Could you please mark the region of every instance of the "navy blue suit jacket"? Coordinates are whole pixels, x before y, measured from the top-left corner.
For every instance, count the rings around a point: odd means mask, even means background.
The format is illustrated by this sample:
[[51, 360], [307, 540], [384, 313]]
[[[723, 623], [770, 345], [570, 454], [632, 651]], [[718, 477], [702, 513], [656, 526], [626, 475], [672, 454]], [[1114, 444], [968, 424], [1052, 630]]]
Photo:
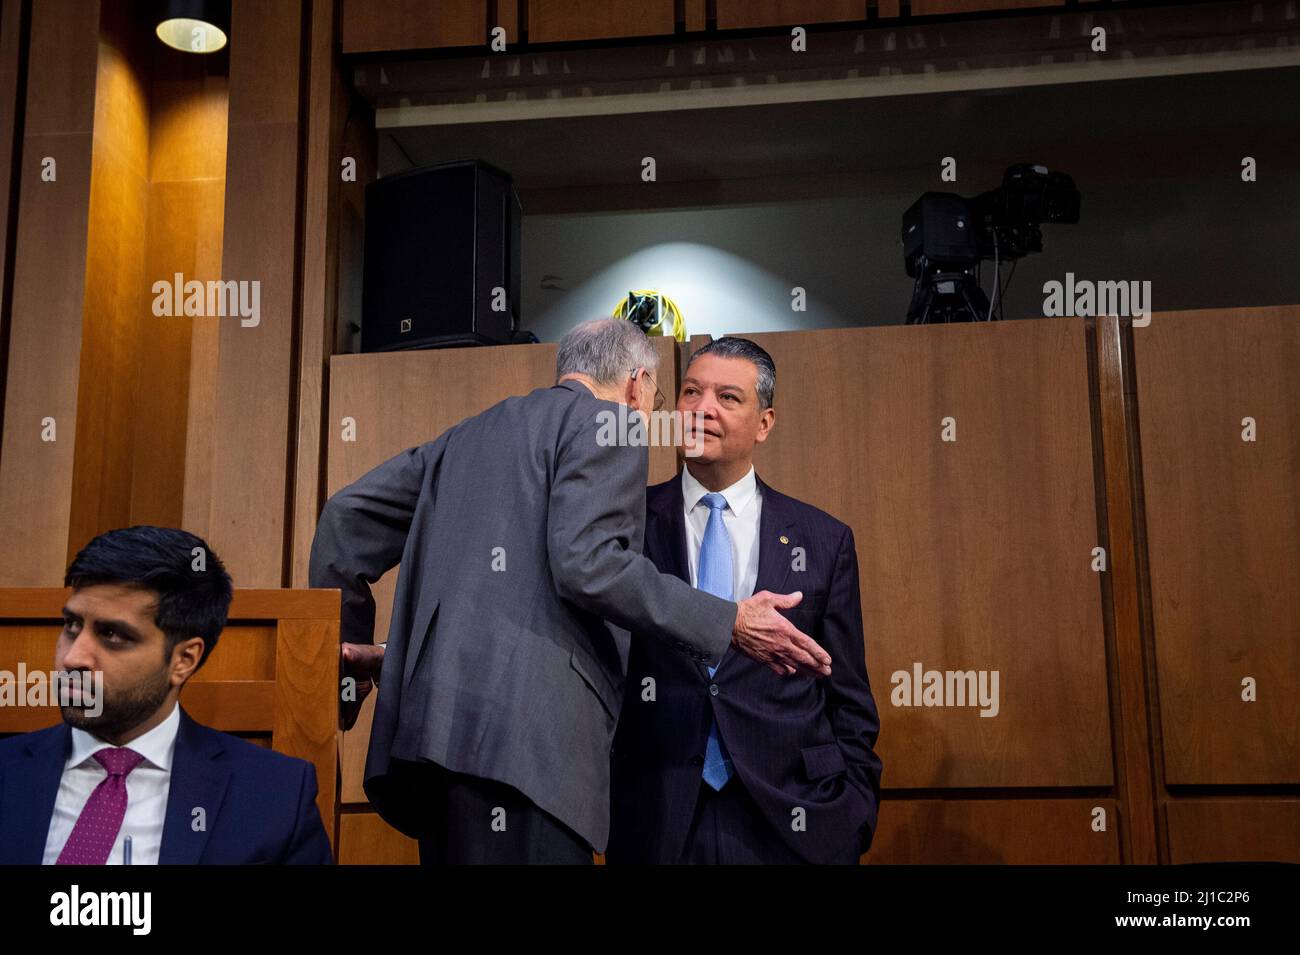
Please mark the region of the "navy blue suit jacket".
[[[269, 750], [195, 723], [182, 708], [175, 748], [158, 864], [331, 864], [333, 855], [316, 805], [317, 783], [313, 764]], [[41, 864], [64, 764], [71, 749], [71, 727], [62, 723], [53, 727], [0, 740], [0, 864]], [[205, 809], [204, 830], [193, 831], [193, 809]]]
[[[866, 670], [856, 550], [851, 528], [826, 513], [771, 489], [760, 480], [759, 564], [755, 591], [803, 592], [802, 603], [783, 613], [832, 657], [832, 674], [829, 678], [784, 677], [729, 647], [711, 680], [706, 667], [654, 638], [632, 636], [626, 691], [612, 756], [612, 832], [607, 857], [610, 862], [671, 863], [680, 859], [696, 805], [710, 720], [715, 717], [740, 781], [773, 825], [773, 838], [782, 839], [803, 859], [817, 863], [855, 863], [872, 842], [876, 821], [882, 763], [873, 750], [880, 728]], [[648, 489], [645, 552], [661, 571], [690, 581], [681, 476]], [[654, 678], [655, 701], [646, 700], [645, 678]], [[803, 832], [791, 825], [803, 808]]]

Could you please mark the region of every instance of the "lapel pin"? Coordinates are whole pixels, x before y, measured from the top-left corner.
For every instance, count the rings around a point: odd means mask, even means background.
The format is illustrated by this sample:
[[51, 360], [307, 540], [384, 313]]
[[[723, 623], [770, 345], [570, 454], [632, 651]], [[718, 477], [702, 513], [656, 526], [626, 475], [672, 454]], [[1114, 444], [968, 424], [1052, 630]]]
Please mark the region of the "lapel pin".
[[788, 544], [789, 540], [787, 536], [782, 535], [779, 539], [782, 544]]

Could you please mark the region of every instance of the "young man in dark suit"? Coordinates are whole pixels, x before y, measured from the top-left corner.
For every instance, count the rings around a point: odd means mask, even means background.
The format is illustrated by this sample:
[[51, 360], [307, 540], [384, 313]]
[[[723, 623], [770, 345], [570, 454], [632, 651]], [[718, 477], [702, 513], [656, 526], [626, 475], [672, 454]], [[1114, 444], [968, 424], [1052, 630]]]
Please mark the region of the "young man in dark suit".
[[610, 863], [855, 863], [870, 844], [876, 824], [881, 764], [873, 750], [880, 726], [865, 667], [857, 561], [852, 530], [828, 514], [767, 487], [754, 473], [752, 455], [774, 426], [775, 365], [766, 351], [747, 339], [723, 337], [694, 353], [684, 374], [677, 411], [695, 415], [704, 433], [680, 476], [648, 489], [645, 553], [661, 570], [727, 599], [740, 599], [757, 590], [803, 593], [801, 603], [782, 612], [832, 656], [830, 677], [781, 677], [761, 663], [729, 651], [713, 669], [638, 633], [632, 639], [625, 696], [612, 756], [612, 829], [607, 858]]
[[[181, 530], [136, 525], [97, 536], [74, 558], [64, 582], [73, 589], [63, 610], [64, 624], [55, 647], [55, 672], [82, 676], [84, 689], [61, 700], [62, 725], [0, 740], [0, 864], [330, 864], [333, 856], [316, 804], [317, 782], [313, 765], [196, 724], [178, 704], [180, 690], [209, 657], [225, 624], [232, 593], [230, 576], [202, 539]], [[91, 674], [103, 674], [99, 693], [94, 692]]]

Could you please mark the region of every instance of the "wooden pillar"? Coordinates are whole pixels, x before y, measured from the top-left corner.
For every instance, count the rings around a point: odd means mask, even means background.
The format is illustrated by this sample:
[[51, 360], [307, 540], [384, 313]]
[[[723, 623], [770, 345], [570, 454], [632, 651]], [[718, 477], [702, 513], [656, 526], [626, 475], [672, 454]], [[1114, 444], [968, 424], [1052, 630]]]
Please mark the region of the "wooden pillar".
[[220, 319], [210, 410], [210, 449], [196, 449], [187, 478], [186, 527], [208, 539], [240, 587], [279, 587], [285, 582], [289, 509], [295, 428], [297, 287], [300, 216], [299, 194], [301, 130], [300, 102], [304, 5], [297, 0], [267, 4], [253, 0], [235, 0], [232, 9], [227, 162], [222, 267], [222, 279], [246, 284], [250, 297], [256, 288], [257, 315]]
[[[86, 247], [89, 216], [99, 20], [99, 4], [90, 0], [48, 0], [32, 5], [13, 266], [3, 439], [0, 443], [0, 525], [7, 535], [0, 559], [0, 586], [60, 585], [65, 568], [70, 525], [83, 309], [86, 287]], [[7, 0], [5, 26], [12, 26], [12, 0]]]

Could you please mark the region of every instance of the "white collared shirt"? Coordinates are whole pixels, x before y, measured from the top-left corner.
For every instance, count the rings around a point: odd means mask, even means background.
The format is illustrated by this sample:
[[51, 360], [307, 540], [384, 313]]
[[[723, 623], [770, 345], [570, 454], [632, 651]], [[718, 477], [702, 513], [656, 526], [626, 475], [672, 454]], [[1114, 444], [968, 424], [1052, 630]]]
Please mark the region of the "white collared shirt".
[[[733, 600], [739, 601], [753, 595], [758, 573], [759, 549], [758, 535], [762, 501], [753, 466], [734, 484], [720, 491], [729, 506], [722, 511], [723, 523], [731, 538], [733, 553]], [[690, 579], [692, 586], [698, 586], [699, 555], [710, 512], [708, 506], [699, 502], [710, 491], [689, 473], [689, 465], [681, 475]]]
[[[126, 777], [127, 804], [122, 826], [106, 864], [122, 865], [125, 836], [132, 836], [132, 865], [156, 865], [159, 859], [176, 739], [180, 723], [179, 704], [159, 725], [126, 745], [144, 758]], [[71, 753], [65, 763], [44, 850], [43, 864], [54, 864], [72, 833], [78, 817], [95, 788], [107, 777], [107, 770], [92, 756], [103, 748], [117, 748], [78, 728], [72, 728]]]

